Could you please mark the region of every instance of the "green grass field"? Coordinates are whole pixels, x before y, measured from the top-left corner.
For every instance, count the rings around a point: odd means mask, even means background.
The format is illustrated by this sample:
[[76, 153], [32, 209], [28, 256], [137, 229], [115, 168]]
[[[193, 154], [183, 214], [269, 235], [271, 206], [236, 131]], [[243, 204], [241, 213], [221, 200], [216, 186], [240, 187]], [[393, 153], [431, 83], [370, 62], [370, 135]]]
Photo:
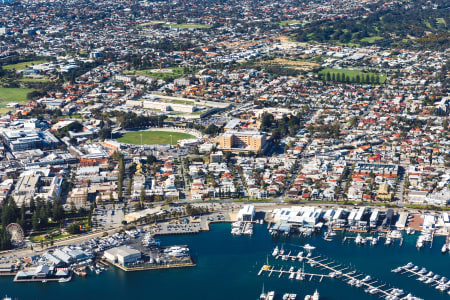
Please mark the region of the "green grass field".
[[129, 132], [125, 134], [117, 140], [122, 143], [132, 144], [139, 145], [141, 144], [141, 133], [142, 135], [142, 144], [150, 145], [159, 144], [171, 144], [171, 134], [172, 136], [172, 145], [176, 145], [179, 140], [185, 139], [194, 138], [194, 136], [189, 134], [176, 132], [164, 131], [141, 131], [139, 132]]
[[183, 68], [177, 67], [173, 68], [167, 68], [172, 70], [172, 72], [157, 72], [158, 69], [153, 69], [135, 70], [125, 73], [128, 74], [136, 74], [151, 77], [157, 79], [161, 79], [165, 80], [172, 79], [176, 79], [181, 77], [184, 75]]
[[23, 88], [0, 88], [0, 108], [1, 108], [5, 107], [7, 103], [16, 102], [20, 104], [28, 101], [27, 98], [27, 94], [35, 90], [31, 89]]
[[19, 82], [30, 83], [40, 83], [53, 82], [54, 80], [47, 78], [30, 78], [26, 77], [28, 78], [23, 78], [18, 80]]
[[325, 77], [328, 72], [331, 76], [334, 72], [335, 75], [340, 74], [342, 75], [343, 73], [347, 76], [352, 80], [356, 80], [355, 79], [358, 74], [361, 78], [362, 74], [365, 78], [368, 74], [370, 76], [375, 75], [373, 76], [379, 75], [380, 81], [380, 83], [384, 83], [386, 81], [386, 77], [385, 74], [379, 74], [371, 72], [364, 72], [359, 70], [339, 69], [338, 69], [327, 68], [320, 71], [319, 74], [321, 74]]
[[366, 37], [361, 39], [360, 42], [374, 43], [375, 42], [384, 38], [380, 37], [381, 36], [373, 36], [371, 37]]
[[166, 24], [165, 26], [172, 28], [187, 29], [205, 29], [213, 27], [211, 25], [201, 24], [183, 23], [180, 24]]
[[30, 66], [40, 64], [47, 62], [48, 61], [44, 59], [42, 60], [37, 60], [25, 62], [21, 62], [21, 63], [7, 65], [3, 66], [3, 69], [8, 70], [15, 70], [17, 71], [25, 69]]

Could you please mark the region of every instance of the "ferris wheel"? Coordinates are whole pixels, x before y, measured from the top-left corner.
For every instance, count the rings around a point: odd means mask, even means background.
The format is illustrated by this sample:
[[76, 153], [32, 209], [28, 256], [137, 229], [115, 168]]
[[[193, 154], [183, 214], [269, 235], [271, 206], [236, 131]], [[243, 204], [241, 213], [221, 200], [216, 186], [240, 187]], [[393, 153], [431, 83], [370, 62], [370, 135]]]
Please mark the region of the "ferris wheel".
[[6, 228], [6, 230], [9, 234], [11, 237], [11, 243], [16, 246], [22, 244], [24, 240], [24, 232], [22, 228], [19, 224], [15, 223], [10, 223]]

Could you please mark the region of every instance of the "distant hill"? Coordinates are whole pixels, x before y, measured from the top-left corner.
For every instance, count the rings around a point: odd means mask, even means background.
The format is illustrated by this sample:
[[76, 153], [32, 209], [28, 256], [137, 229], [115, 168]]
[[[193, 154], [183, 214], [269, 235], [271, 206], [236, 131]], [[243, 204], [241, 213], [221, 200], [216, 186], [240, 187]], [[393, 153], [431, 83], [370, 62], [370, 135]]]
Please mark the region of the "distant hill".
[[342, 44], [357, 45], [374, 45], [390, 47], [411, 48], [417, 48], [439, 50], [449, 48], [450, 35], [449, 30], [450, 2], [446, 0], [430, 1], [418, 0], [416, 1], [406, 2], [387, 8], [378, 7], [372, 8], [373, 13], [369, 13], [368, 15], [355, 18], [342, 18], [335, 20], [323, 20], [310, 23], [299, 29], [296, 33], [296, 40], [302, 42], [312, 41], [323, 42], [333, 42]]

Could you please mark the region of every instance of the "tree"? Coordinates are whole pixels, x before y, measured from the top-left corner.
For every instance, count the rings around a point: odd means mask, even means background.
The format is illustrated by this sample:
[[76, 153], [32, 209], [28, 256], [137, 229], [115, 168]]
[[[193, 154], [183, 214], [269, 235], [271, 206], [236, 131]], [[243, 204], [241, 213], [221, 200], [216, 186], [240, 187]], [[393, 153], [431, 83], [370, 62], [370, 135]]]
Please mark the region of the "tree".
[[157, 158], [156, 157], [152, 155], [148, 155], [147, 158], [147, 163], [149, 164], [153, 164], [157, 162]]
[[69, 232], [71, 234], [79, 234], [81, 232], [80, 227], [80, 225], [76, 223], [74, 223], [70, 224], [67, 228], [67, 232]]
[[39, 212], [35, 211], [32, 216], [32, 227], [34, 231], [37, 231], [39, 228], [39, 220], [38, 213]]
[[146, 194], [145, 189], [145, 184], [143, 184], [141, 188], [140, 194], [140, 198], [139, 198], [141, 209], [143, 206], [143, 202], [144, 204]]
[[210, 124], [205, 130], [205, 134], [212, 136], [218, 135], [216, 134], [218, 133], [220, 129], [214, 124]]

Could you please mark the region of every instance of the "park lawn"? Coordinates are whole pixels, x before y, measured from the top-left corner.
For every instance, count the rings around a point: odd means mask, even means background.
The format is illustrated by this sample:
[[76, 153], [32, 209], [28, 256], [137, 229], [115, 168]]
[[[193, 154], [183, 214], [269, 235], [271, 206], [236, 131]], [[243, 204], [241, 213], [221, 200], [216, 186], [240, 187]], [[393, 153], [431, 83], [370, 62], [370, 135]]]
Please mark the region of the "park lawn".
[[34, 91], [34, 89], [22, 88], [0, 88], [0, 108], [5, 107], [7, 103], [16, 102], [20, 104], [28, 101], [27, 96], [27, 94], [33, 91]]
[[122, 143], [132, 144], [139, 145], [141, 144], [141, 133], [142, 135], [142, 143], [150, 145], [159, 144], [170, 144], [171, 140], [170, 134], [172, 137], [172, 145], [177, 144], [178, 140], [193, 138], [195, 136], [185, 133], [165, 131], [141, 131], [139, 132], [129, 132], [125, 134], [117, 140]]
[[171, 100], [171, 99], [165, 102], [168, 102], [166, 103], [181, 104], [185, 104], [189, 105], [193, 104], [194, 100], [189, 100], [191, 101], [187, 100], [186, 101], [182, 100], [175, 100], [177, 99]]
[[[344, 74], [349, 77], [353, 80], [357, 75], [361, 75], [368, 76], [366, 75], [372, 76], [372, 75], [376, 76], [377, 74], [378, 73], [368, 72], [364, 72], [359, 70], [339, 69], [337, 69], [327, 68], [322, 70], [318, 73], [321, 74], [325, 75], [329, 72], [331, 76], [333, 73], [337, 75], [338, 74]], [[386, 78], [385, 74], [378, 74], [380, 79], [380, 83], [384, 83], [386, 80]]]
[[53, 240], [54, 241], [68, 237], [69, 237], [72, 235], [68, 233], [66, 234], [62, 234], [54, 236], [53, 235], [53, 239], [48, 239], [44, 236], [46, 236], [46, 234], [36, 235], [31, 236], [30, 239], [33, 242], [37, 243], [41, 241], [45, 242]]
[[360, 42], [374, 43], [375, 42], [384, 38], [380, 37], [381, 36], [373, 36], [371, 37], [366, 37], [361, 39]]
[[171, 115], [182, 115], [187, 114], [189, 113], [178, 111], [169, 111], [171, 112], [167, 112]]
[[186, 23], [182, 23], [180, 24], [166, 24], [165, 26], [172, 28], [187, 29], [204, 29], [213, 27], [211, 25], [203, 24]]
[[445, 27], [447, 24], [444, 18], [436, 18], [437, 25], [438, 24], [443, 24]]
[[299, 20], [287, 20], [279, 22], [274, 22], [270, 24], [278, 25], [282, 27], [284, 26], [300, 24], [302, 22]]
[[161, 21], [155, 20], [153, 21], [152, 21], [140, 24], [137, 26], [145, 27], [150, 26], [156, 24], [164, 24], [165, 22], [166, 21]]
[[14, 70], [19, 71], [25, 69], [30, 66], [45, 63], [48, 61], [44, 59], [41, 60], [37, 60], [25, 62], [21, 62], [21, 63], [7, 65], [3, 66], [3, 69], [8, 70]]

